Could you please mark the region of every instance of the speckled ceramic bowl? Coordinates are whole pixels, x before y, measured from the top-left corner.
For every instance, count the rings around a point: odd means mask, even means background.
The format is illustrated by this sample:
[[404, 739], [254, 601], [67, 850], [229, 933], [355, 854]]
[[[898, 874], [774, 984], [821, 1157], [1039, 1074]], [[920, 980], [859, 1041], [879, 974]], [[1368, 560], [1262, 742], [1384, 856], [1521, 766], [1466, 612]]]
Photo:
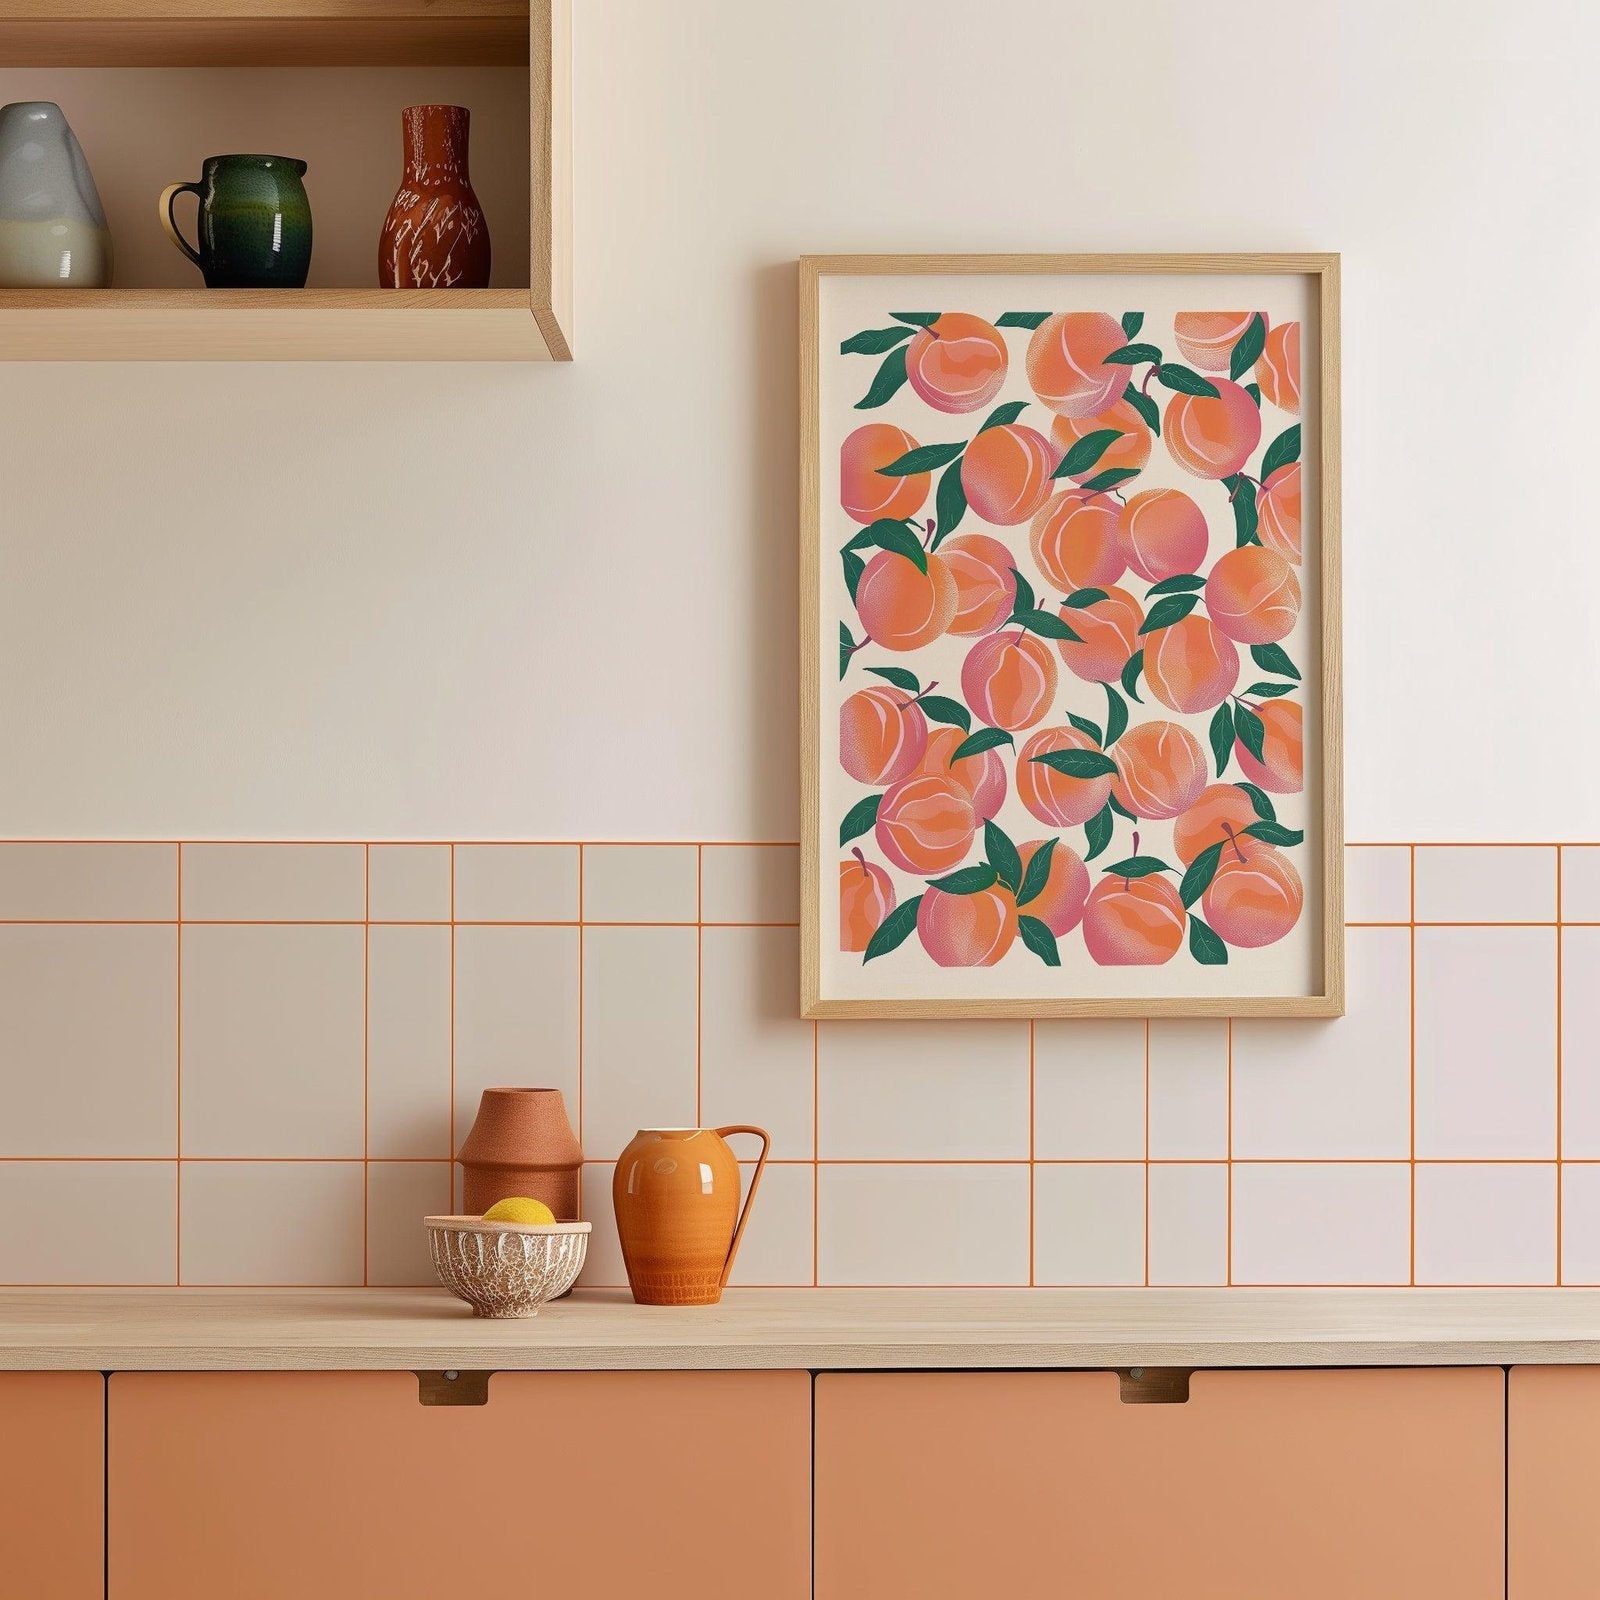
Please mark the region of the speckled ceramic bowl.
[[471, 1306], [476, 1317], [518, 1318], [535, 1316], [542, 1304], [566, 1292], [573, 1285], [584, 1262], [591, 1224], [587, 1222], [523, 1225], [484, 1221], [477, 1217], [437, 1216], [425, 1218], [434, 1266], [443, 1285]]

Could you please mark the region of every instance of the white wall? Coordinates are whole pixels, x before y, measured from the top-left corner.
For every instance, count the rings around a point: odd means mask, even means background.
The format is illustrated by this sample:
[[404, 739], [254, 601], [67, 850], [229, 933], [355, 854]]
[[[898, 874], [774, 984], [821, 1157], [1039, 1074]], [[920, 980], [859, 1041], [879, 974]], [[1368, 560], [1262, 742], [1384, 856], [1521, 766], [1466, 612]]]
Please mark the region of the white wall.
[[1491, 4], [1082, 3], [1078, 0], [579, 0], [576, 72], [579, 361], [572, 368], [17, 366], [0, 373], [0, 835], [791, 837], [796, 833], [793, 258], [827, 250], [1341, 249], [1345, 257], [1348, 820], [1353, 839], [1594, 837], [1600, 750], [1588, 733], [1599, 658], [1600, 547], [1593, 498], [1600, 139], [1591, 79], [1600, 27], [1576, 0]]

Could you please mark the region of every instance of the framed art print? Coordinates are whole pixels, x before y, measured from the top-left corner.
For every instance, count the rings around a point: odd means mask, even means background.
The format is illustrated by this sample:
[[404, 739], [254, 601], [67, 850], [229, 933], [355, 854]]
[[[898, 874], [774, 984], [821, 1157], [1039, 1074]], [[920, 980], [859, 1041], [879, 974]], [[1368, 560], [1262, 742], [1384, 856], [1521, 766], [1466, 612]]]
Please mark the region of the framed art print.
[[801, 261], [803, 1015], [810, 1016], [1333, 1016], [1343, 1012], [1338, 540], [1338, 257], [1329, 255], [812, 257]]

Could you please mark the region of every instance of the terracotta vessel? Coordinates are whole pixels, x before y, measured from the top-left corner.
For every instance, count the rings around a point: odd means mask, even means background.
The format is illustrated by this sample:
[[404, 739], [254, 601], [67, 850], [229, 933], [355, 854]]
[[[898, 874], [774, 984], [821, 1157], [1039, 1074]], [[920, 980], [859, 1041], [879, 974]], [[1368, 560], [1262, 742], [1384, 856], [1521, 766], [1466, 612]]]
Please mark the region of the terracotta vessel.
[[480, 1216], [499, 1200], [519, 1195], [543, 1201], [561, 1223], [579, 1219], [582, 1151], [567, 1114], [561, 1091], [553, 1088], [496, 1087], [483, 1091], [478, 1116], [456, 1156], [463, 1166], [463, 1207], [466, 1214]]
[[470, 180], [468, 157], [470, 114], [464, 106], [422, 105], [403, 110], [404, 173], [381, 232], [379, 250], [379, 282], [385, 288], [484, 288], [490, 283], [491, 247], [487, 225]]
[[[770, 1148], [769, 1134], [754, 1126], [731, 1125], [713, 1129], [660, 1129], [639, 1131], [617, 1162], [613, 1182], [614, 1208], [629, 1282], [637, 1303], [658, 1305], [704, 1305], [717, 1303], [729, 1277]], [[734, 1134], [750, 1134], [762, 1140], [761, 1153], [741, 1211], [739, 1163], [724, 1138]]]

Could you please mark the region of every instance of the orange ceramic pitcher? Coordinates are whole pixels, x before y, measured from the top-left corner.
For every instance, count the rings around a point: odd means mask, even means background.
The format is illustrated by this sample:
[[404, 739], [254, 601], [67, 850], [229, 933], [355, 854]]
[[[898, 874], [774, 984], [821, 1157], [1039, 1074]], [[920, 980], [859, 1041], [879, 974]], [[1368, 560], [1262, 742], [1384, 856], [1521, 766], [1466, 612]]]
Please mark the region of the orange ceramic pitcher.
[[[704, 1305], [717, 1303], [728, 1280], [771, 1145], [767, 1131], [753, 1126], [731, 1125], [713, 1129], [640, 1129], [618, 1161], [613, 1178], [614, 1209], [629, 1281], [637, 1303], [657, 1305]], [[745, 1133], [761, 1139], [761, 1152], [741, 1211], [739, 1165], [725, 1137]]]

